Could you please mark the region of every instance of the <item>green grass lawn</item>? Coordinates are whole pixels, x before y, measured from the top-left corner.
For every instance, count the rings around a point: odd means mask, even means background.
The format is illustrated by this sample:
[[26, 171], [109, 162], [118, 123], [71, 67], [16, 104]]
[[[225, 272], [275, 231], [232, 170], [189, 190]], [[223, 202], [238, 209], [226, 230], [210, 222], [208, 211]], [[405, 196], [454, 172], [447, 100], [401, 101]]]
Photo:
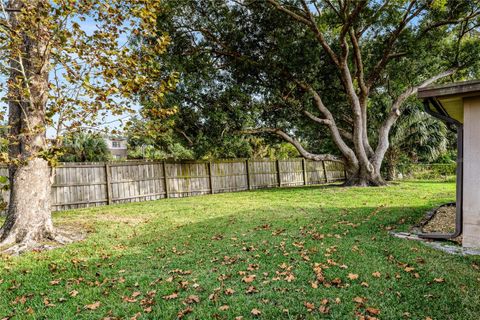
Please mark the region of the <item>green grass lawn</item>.
[[257, 310], [261, 319], [349, 319], [366, 316], [389, 319], [480, 319], [480, 258], [448, 255], [415, 242], [393, 238], [388, 233], [389, 229], [405, 230], [418, 221], [428, 209], [454, 199], [454, 184], [438, 182], [405, 182], [394, 186], [375, 188], [308, 187], [255, 191], [156, 201], [55, 213], [55, 224], [79, 227], [89, 230], [87, 240], [48, 252], [31, 253], [18, 257], [2, 257], [0, 263], [0, 318], [30, 319], [173, 319], [178, 316], [193, 319], [250, 319]]

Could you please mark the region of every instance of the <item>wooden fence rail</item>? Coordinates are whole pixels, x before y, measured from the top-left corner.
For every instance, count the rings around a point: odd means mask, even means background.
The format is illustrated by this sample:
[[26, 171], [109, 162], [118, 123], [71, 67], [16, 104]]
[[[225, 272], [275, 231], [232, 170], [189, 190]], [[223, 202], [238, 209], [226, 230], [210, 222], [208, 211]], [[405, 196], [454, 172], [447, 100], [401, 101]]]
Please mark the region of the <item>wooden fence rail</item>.
[[[204, 162], [199, 161], [179, 162], [158, 162], [136, 161], [97, 163], [64, 163], [56, 168], [54, 180], [52, 187], [52, 210], [57, 211], [79, 208], [130, 202], [136, 202], [168, 198], [181, 197], [267, 188], [321, 184], [345, 180], [345, 174], [343, 162], [327, 161], [318, 162], [302, 159], [270, 160], [248, 159], [231, 160]], [[7, 167], [0, 167], [0, 175], [8, 175]], [[8, 200], [8, 194], [3, 193], [4, 202]]]

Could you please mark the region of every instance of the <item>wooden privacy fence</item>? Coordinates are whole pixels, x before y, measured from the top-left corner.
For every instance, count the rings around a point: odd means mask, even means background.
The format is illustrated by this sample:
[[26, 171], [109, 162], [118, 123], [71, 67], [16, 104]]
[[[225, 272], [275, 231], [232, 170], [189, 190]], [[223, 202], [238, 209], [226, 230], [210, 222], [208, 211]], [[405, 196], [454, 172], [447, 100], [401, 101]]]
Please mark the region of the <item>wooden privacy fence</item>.
[[[120, 203], [145, 201], [165, 198], [184, 197], [197, 195], [289, 186], [297, 186], [329, 183], [344, 180], [346, 175], [343, 163], [339, 161], [313, 161], [302, 159], [295, 159], [277, 160], [237, 159], [231, 160], [204, 162], [158, 162], [136, 161], [97, 163], [64, 163], [56, 168], [54, 182], [52, 188], [52, 210], [57, 211], [77, 208], [106, 205]], [[7, 175], [7, 169], [3, 166], [0, 170], [0, 175]], [[4, 195], [5, 201], [9, 198]]]

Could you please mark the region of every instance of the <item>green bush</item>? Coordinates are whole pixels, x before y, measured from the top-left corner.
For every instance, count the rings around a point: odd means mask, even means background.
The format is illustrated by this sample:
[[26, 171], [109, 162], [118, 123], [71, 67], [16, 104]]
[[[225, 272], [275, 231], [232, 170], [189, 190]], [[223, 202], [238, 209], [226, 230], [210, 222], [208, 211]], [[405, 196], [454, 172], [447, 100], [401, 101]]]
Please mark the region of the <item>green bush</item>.
[[425, 180], [440, 180], [438, 179], [447, 180], [455, 180], [456, 174], [456, 163], [451, 163], [449, 164], [413, 164], [409, 166], [406, 170], [408, 176], [414, 179]]

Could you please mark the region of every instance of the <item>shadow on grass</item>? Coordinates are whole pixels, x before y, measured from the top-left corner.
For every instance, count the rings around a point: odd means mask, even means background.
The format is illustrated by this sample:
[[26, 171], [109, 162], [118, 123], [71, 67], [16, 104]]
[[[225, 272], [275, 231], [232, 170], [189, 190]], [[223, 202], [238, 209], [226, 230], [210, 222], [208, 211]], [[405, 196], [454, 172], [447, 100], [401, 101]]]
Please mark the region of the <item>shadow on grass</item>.
[[[364, 297], [370, 306], [379, 308], [384, 318], [401, 318], [407, 311], [415, 318], [449, 318], [480, 311], [480, 302], [472, 300], [467, 312], [464, 297], [457, 291], [460, 285], [469, 290], [471, 296], [479, 297], [480, 290], [473, 280], [476, 275], [469, 270], [469, 261], [461, 257], [451, 257], [416, 244], [390, 237], [387, 228], [403, 228], [417, 221], [431, 205], [378, 207], [370, 206], [345, 207], [281, 205], [278, 210], [259, 207], [254, 209], [232, 208], [232, 214], [204, 219], [200, 221], [165, 224], [169, 217], [158, 217], [136, 227], [127, 227], [119, 238], [101, 239], [102, 228], [85, 242], [51, 252], [32, 254], [26, 259], [32, 264], [20, 263], [9, 266], [8, 258], [2, 273], [0, 315], [16, 315], [20, 319], [32, 310], [36, 317], [89, 319], [109, 316], [122, 318], [131, 317], [140, 312], [149, 319], [170, 319], [186, 308], [182, 301], [190, 295], [197, 295], [201, 301], [193, 305], [191, 318], [210, 318], [217, 314], [221, 318], [248, 317], [253, 308], [261, 309], [266, 319], [301, 318], [308, 314], [303, 304], [307, 301], [318, 302], [320, 296], [332, 301], [339, 297], [342, 303], [331, 306], [330, 317], [335, 318], [350, 318], [363, 311], [352, 300], [358, 296]], [[327, 265], [324, 271], [328, 279], [340, 278], [345, 285], [313, 289], [310, 283], [316, 278], [312, 268], [313, 262], [321, 262]], [[241, 272], [255, 273], [257, 278], [253, 283], [258, 293], [252, 295], [245, 292], [249, 285], [243, 282]], [[145, 313], [141, 302], [150, 290], [156, 290], [151, 313]], [[432, 287], [432, 276], [449, 276], [449, 286]], [[292, 268], [295, 280], [288, 282], [279, 273], [285, 272], [284, 263]], [[418, 279], [403, 270], [403, 264], [409, 265], [423, 276]], [[359, 274], [369, 287], [348, 279], [348, 273]], [[207, 297], [221, 287], [218, 301], [212, 301]], [[348, 271], [328, 263], [328, 259], [348, 266]], [[168, 301], [161, 297], [178, 291], [179, 297]], [[124, 297], [132, 297], [133, 292], [140, 292], [140, 296], [133, 303]], [[223, 289], [232, 287], [236, 293], [230, 296], [223, 294]], [[381, 272], [383, 279], [377, 280], [369, 276], [374, 272]], [[100, 301], [99, 307], [89, 311], [84, 307]], [[449, 273], [453, 268], [464, 275], [459, 277]], [[230, 309], [221, 312], [217, 309], [222, 305], [228, 305]], [[433, 292], [435, 299], [427, 300], [424, 296]], [[11, 303], [19, 297], [26, 297], [24, 302]], [[268, 189], [269, 193], [285, 191], [287, 189]], [[72, 291], [80, 292], [73, 298]], [[332, 188], [322, 185], [319, 189]]]

